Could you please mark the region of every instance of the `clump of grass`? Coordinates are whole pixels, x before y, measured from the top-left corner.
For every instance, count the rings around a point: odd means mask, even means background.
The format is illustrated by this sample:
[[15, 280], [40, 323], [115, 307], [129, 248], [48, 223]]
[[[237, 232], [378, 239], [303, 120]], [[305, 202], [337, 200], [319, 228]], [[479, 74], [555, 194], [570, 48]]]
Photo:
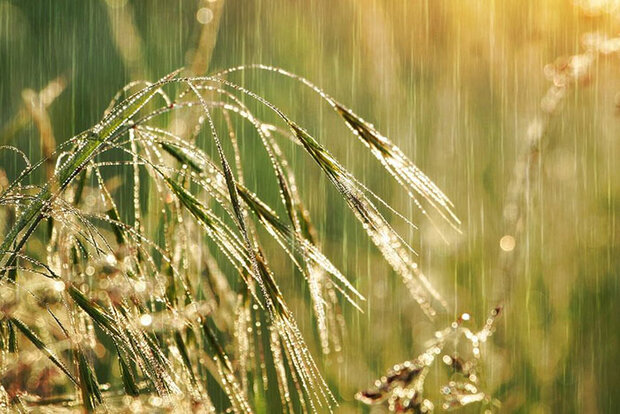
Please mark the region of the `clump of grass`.
[[[323, 251], [289, 162], [277, 142], [281, 138], [298, 143], [329, 179], [386, 260], [402, 278], [426, 314], [431, 318], [448, 305], [413, 260], [414, 251], [387, 222], [379, 208], [395, 211], [344, 168], [319, 141], [270, 102], [223, 76], [250, 68], [268, 70], [297, 79], [319, 93], [409, 195], [425, 215], [430, 207], [455, 228], [460, 225], [448, 199], [398, 148], [366, 122], [305, 79], [276, 68], [257, 66], [236, 68], [205, 77], [180, 77], [178, 70], [154, 83], [132, 83], [119, 92], [98, 124], [46, 153], [45, 160], [27, 166], [0, 194], [0, 205], [15, 217], [0, 246], [0, 269], [2, 290], [0, 344], [9, 354], [3, 354], [2, 371], [18, 370], [27, 348], [17, 337], [22, 336], [47, 357], [67, 377], [53, 382], [67, 393], [56, 404], [93, 410], [102, 405], [113, 406], [119, 398], [137, 411], [186, 406], [193, 410], [251, 412], [265, 406], [273, 381], [284, 412], [313, 412], [330, 409], [338, 402], [324, 380], [278, 284], [276, 271], [270, 264], [261, 231], [274, 240], [307, 283], [322, 351], [327, 354], [340, 348], [344, 319], [340, 314], [341, 301], [359, 309], [364, 298], [351, 281], [338, 270]], [[282, 216], [244, 184], [244, 164], [238, 147], [237, 120], [251, 126], [270, 160], [280, 193]], [[197, 110], [201, 113], [192, 137], [181, 137], [165, 125], [166, 116]], [[275, 112], [282, 125], [263, 123], [241, 99], [249, 98]], [[58, 159], [48, 181], [38, 185], [26, 184], [33, 172], [51, 158]], [[21, 388], [6, 393], [11, 404], [34, 405], [52, 404], [48, 397], [30, 399]], [[102, 383], [93, 366], [118, 361], [118, 375]], [[43, 252], [29, 246], [44, 221], [47, 225]], [[126, 205], [113, 195], [115, 185], [130, 187], [131, 203]], [[215, 155], [196, 144], [200, 133], [214, 142]], [[125, 172], [119, 184], [109, 177], [108, 170]], [[149, 205], [145, 212], [141, 192], [149, 190]], [[379, 390], [393, 393], [392, 383], [403, 382], [398, 378]], [[232, 146], [234, 161], [230, 157], [227, 145]]]

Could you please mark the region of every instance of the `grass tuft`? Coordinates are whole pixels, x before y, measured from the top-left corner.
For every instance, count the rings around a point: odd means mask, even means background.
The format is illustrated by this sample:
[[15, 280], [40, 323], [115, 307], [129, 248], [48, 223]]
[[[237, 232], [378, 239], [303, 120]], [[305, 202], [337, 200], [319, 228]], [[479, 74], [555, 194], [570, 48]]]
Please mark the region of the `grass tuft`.
[[[222, 78], [239, 68], [209, 76], [180, 78], [178, 70], [153, 83], [131, 83], [116, 95], [99, 124], [45, 154], [58, 159], [50, 180], [32, 188], [22, 184], [45, 161], [30, 165], [0, 194], [0, 207], [15, 211], [16, 222], [0, 244], [0, 267], [5, 275], [0, 281], [3, 287], [12, 286], [15, 309], [46, 305], [54, 324], [45, 337], [52, 339], [59, 326], [69, 343], [78, 335], [82, 340], [68, 348], [56, 340], [57, 354], [17, 317], [9, 316], [1, 326], [3, 346], [20, 356], [23, 350], [17, 349], [15, 331], [19, 331], [80, 389], [81, 397], [66, 397], [91, 412], [120, 392], [139, 401], [145, 396], [156, 396], [158, 404], [171, 404], [184, 396], [191, 406], [213, 411], [252, 412], [264, 408], [266, 392], [278, 393], [280, 405], [268, 409], [292, 412], [314, 412], [332, 409], [338, 401], [326, 383], [278, 283], [278, 278], [301, 276], [308, 287], [320, 348], [327, 355], [343, 347], [344, 320], [341, 308], [346, 303], [361, 311], [362, 292], [329, 260], [304, 202], [305, 190], [298, 187], [292, 167], [278, 142], [280, 138], [296, 142], [328, 178], [384, 257], [405, 282], [409, 290], [430, 318], [448, 305], [419, 270], [412, 249], [390, 225], [374, 202], [399, 214], [355, 178], [321, 143], [274, 105], [240, 85]], [[318, 92], [421, 208], [417, 195], [458, 228], [449, 200], [397, 148], [370, 125], [304, 79], [274, 68], [260, 67], [290, 76]], [[247, 162], [242, 159], [240, 125], [249, 126], [270, 161], [281, 202], [272, 206], [246, 185]], [[201, 114], [190, 138], [165, 125], [169, 116], [198, 110]], [[244, 103], [245, 96], [277, 114], [282, 125], [263, 122]], [[119, 374], [108, 383], [100, 385], [92, 363], [118, 363]], [[29, 247], [40, 223], [47, 219], [54, 224], [48, 228], [44, 256]], [[294, 269], [288, 276], [269, 263], [275, 245]], [[57, 356], [69, 350], [77, 366], [77, 376], [70, 372]], [[125, 171], [127, 179], [116, 180], [109, 172]], [[198, 138], [214, 143], [213, 151], [198, 144]], [[114, 193], [130, 194], [130, 204]], [[22, 287], [34, 286], [25, 297]], [[45, 282], [47, 291], [35, 288]]]

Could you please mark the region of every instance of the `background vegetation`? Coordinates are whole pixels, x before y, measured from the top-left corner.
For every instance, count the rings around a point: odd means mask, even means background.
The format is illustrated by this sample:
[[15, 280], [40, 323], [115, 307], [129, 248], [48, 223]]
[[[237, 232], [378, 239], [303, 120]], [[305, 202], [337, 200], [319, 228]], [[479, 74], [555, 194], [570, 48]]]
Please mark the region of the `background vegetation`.
[[[56, 145], [96, 124], [118, 89], [135, 79], [155, 80], [183, 65], [202, 75], [212, 49], [209, 72], [242, 64], [259, 63], [281, 67], [309, 79], [370, 122], [392, 140], [449, 196], [462, 223], [462, 233], [443, 228], [447, 243], [387, 173], [380, 173], [375, 159], [351, 137], [340, 119], [312, 92], [295, 81], [256, 71], [230, 75], [239, 83], [269, 99], [310, 132], [368, 187], [420, 227], [416, 231], [394, 216], [393, 227], [419, 251], [419, 264], [449, 303], [450, 314], [430, 323], [313, 161], [290, 143], [284, 144], [327, 255], [365, 297], [362, 313], [344, 305], [346, 329], [341, 351], [321, 356], [306, 287], [299, 278], [277, 278], [319, 367], [340, 404], [336, 412], [369, 410], [353, 398], [395, 364], [418, 356], [434, 334], [466, 311], [472, 317], [471, 327], [481, 328], [493, 307], [504, 306], [484, 358], [485, 391], [501, 402], [501, 412], [612, 412], [620, 403], [616, 390], [620, 383], [620, 341], [618, 315], [620, 257], [617, 218], [620, 207], [618, 47], [612, 41], [603, 52], [584, 35], [596, 32], [611, 38], [618, 33], [620, 9], [615, 1], [340, 1], [176, 1], [24, 1], [0, 0], [0, 144], [13, 144], [37, 161], [47, 150], [28, 106], [33, 93], [59, 78], [59, 94], [46, 108]], [[270, 204], [278, 204], [278, 191], [268, 159], [253, 141], [240, 141], [246, 184]], [[12, 153], [0, 152], [0, 183], [4, 188], [23, 168]], [[568, 57], [594, 50], [590, 64], [580, 66]], [[112, 375], [105, 366], [95, 368], [103, 384]], [[131, 205], [130, 186], [114, 196]], [[45, 168], [32, 175], [32, 183], [45, 180]], [[282, 272], [292, 267], [285, 261], [271, 265]], [[268, 111], [257, 106], [257, 114], [267, 116]]]

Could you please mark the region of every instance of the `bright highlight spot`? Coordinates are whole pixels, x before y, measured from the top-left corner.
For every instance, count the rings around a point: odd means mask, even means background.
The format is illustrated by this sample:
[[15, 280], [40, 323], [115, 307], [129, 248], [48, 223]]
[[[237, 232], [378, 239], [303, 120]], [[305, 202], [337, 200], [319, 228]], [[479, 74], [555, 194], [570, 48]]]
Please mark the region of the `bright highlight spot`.
[[54, 281], [53, 284], [53, 289], [58, 292], [61, 292], [65, 290], [65, 283], [62, 281]]
[[196, 15], [196, 17], [199, 23], [204, 24], [202, 25], [207, 24], [213, 20], [213, 13], [211, 9], [204, 7], [199, 9]]
[[151, 325], [153, 320], [152, 321], [152, 316], [148, 314], [141, 315], [139, 320], [141, 325], [146, 327]]
[[146, 283], [143, 281], [139, 281], [135, 283], [134, 287], [136, 292], [144, 292], [146, 289]]
[[503, 251], [510, 252], [514, 250], [516, 243], [514, 236], [506, 235], [500, 239], [500, 247]]
[[620, 0], [574, 0], [574, 4], [581, 8], [585, 14], [593, 16], [597, 16], [605, 13], [610, 14], [619, 8], [620, 4]]

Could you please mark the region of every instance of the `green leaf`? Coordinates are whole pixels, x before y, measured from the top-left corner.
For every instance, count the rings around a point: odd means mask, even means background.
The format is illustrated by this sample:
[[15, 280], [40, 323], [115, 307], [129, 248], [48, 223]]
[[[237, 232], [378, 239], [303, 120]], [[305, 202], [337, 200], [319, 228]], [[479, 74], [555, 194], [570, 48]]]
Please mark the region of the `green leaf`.
[[81, 349], [79, 347], [74, 350], [76, 356], [81, 388], [81, 392], [84, 405], [87, 411], [90, 412], [94, 411], [97, 406], [103, 402], [102, 394], [101, 393], [98, 382], [89, 362]]
[[20, 320], [12, 316], [9, 320], [14, 326], [18, 328], [21, 332], [34, 346], [40, 350], [60, 369], [67, 375], [74, 384], [79, 385], [78, 381], [70, 371], [66, 367], [60, 360], [44, 342], [26, 325]]

